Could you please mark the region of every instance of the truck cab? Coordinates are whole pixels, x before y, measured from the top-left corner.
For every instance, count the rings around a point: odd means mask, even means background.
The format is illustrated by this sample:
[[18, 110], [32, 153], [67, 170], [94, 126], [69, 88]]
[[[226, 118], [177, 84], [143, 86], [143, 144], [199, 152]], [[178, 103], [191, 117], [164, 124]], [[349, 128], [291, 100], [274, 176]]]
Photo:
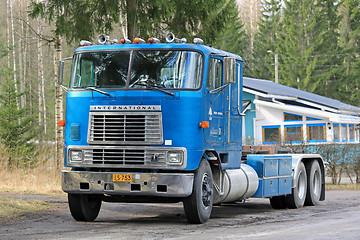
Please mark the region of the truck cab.
[[[62, 172], [62, 189], [68, 193], [69, 205], [72, 216], [79, 221], [93, 221], [98, 216], [102, 201], [117, 202], [183, 202], [186, 218], [193, 223], [203, 223], [209, 219], [213, 204], [229, 201], [243, 200], [255, 194], [259, 187], [259, 177], [256, 168], [241, 162], [242, 142], [242, 60], [239, 56], [199, 44], [177, 43], [152, 43], [118, 44], [105, 40], [104, 44], [92, 46], [88, 44], [77, 49], [74, 54], [69, 86], [66, 97], [65, 152], [65, 166], [72, 169]], [[312, 161], [319, 162], [320, 192], [323, 185], [323, 168], [321, 156], [311, 156]]]

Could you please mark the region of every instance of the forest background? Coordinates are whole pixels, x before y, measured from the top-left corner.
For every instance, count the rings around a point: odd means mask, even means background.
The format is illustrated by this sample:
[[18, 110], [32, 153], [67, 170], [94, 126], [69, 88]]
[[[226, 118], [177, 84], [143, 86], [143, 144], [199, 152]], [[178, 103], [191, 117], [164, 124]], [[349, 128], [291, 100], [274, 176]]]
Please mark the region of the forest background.
[[240, 55], [244, 60], [244, 76], [273, 80], [275, 76], [274, 59], [276, 53], [279, 64], [279, 83], [332, 98], [358, 106], [360, 102], [359, 86], [360, 62], [360, 0], [237, 0], [175, 0], [78, 0], [70, 1], [48, 0], [42, 1], [20, 0], [2, 0], [0, 4], [0, 130], [1, 152], [0, 162], [7, 168], [30, 168], [46, 164], [49, 159], [55, 161], [54, 168], [60, 168], [62, 164], [63, 140], [63, 129], [58, 127], [56, 122], [64, 116], [64, 105], [62, 88], [57, 84], [58, 61], [63, 57], [71, 57], [73, 52], [79, 45], [79, 41], [84, 39], [96, 43], [98, 34], [105, 33], [112, 39], [141, 37], [146, 40], [149, 36], [159, 37], [163, 43], [166, 32], [171, 31], [179, 38], [186, 37], [190, 43], [194, 37], [201, 37], [206, 44]]

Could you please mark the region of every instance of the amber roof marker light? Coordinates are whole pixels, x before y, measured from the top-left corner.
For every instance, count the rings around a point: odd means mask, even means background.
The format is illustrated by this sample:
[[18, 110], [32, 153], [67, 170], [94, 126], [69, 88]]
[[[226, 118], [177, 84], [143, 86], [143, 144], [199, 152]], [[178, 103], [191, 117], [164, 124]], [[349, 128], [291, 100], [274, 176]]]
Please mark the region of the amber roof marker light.
[[125, 44], [130, 44], [131, 42], [129, 39], [123, 38], [120, 40], [120, 43]]
[[150, 37], [148, 40], [149, 43], [154, 44], [161, 42], [160, 41], [158, 38]]
[[134, 43], [138, 44], [141, 43], [145, 43], [145, 40], [144, 40], [140, 38], [135, 38], [134, 41]]

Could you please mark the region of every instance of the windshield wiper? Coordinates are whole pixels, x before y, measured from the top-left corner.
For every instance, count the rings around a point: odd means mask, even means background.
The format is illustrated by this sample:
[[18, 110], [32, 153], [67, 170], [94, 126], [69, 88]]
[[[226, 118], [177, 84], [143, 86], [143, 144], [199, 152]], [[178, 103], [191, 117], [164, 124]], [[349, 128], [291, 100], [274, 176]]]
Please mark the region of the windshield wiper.
[[161, 88], [156, 86], [146, 86], [147, 89], [157, 90], [172, 96], [176, 96], [175, 95], [174, 93]]
[[110, 97], [111, 95], [108, 93], [104, 91], [97, 89], [98, 88], [87, 86], [89, 87], [85, 87], [86, 90], [90, 90], [95, 91]]
[[143, 86], [147, 87], [145, 89], [157, 90], [172, 96], [175, 96], [175, 94], [171, 92], [159, 87], [155, 85], [150, 85], [137, 81], [134, 82], [134, 83], [129, 86], [131, 87], [135, 85]]

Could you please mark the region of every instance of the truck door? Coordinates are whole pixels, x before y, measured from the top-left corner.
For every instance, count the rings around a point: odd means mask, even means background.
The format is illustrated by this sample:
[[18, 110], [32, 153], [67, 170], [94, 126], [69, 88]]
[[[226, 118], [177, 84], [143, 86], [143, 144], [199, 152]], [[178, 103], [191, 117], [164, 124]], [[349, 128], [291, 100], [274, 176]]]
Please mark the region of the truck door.
[[223, 142], [224, 128], [223, 122], [224, 123], [223, 105], [224, 105], [225, 94], [224, 89], [220, 88], [223, 86], [223, 61], [219, 58], [213, 58], [213, 57], [209, 59], [209, 64], [207, 84], [204, 100], [205, 101], [204, 106], [205, 106], [204, 113], [204, 119], [207, 119], [209, 122], [209, 129], [204, 129], [204, 133], [205, 141], [209, 144], [222, 146]]
[[231, 145], [238, 144], [242, 142], [242, 131], [241, 116], [240, 114], [242, 110], [242, 103], [241, 90], [242, 82], [241, 75], [242, 77], [240, 63], [236, 63], [236, 82], [229, 85], [224, 91], [224, 97], [225, 97], [223, 109], [224, 109], [224, 145]]

